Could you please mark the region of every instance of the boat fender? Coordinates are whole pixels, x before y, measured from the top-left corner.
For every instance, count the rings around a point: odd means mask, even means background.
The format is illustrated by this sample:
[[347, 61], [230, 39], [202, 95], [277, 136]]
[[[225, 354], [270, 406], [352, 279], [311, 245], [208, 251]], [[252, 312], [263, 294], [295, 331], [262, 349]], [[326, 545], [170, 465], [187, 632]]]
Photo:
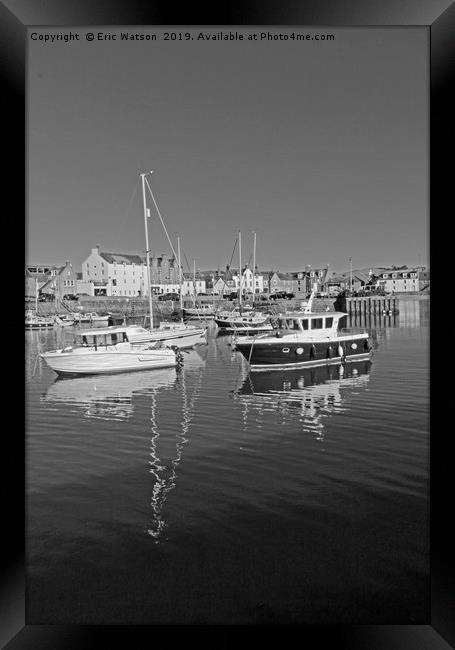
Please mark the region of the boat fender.
[[364, 350], [369, 352], [372, 348], [372, 347], [368, 339], [364, 341]]
[[338, 356], [343, 357], [344, 355], [344, 349], [342, 345], [340, 344], [338, 347]]
[[331, 359], [333, 357], [334, 353], [333, 347], [329, 345], [327, 349], [327, 358]]
[[281, 331], [279, 329], [276, 333], [276, 337], [279, 338], [281, 338], [283, 335]]
[[314, 359], [316, 355], [316, 349], [314, 345], [315, 344], [313, 344], [310, 349], [310, 359]]

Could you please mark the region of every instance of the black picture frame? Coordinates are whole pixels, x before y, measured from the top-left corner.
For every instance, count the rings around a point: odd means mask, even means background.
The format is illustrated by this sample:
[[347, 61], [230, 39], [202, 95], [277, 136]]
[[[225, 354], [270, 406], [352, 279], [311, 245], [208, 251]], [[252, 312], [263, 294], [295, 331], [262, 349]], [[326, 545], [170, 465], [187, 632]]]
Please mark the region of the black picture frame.
[[[335, 0], [268, 2], [221, 3], [210, 11], [192, 5], [174, 15], [172, 5], [163, 2], [113, 1], [109, 4], [84, 2], [72, 3], [68, 0], [52, 0], [46, 3], [9, 0], [8, 5], [0, 4], [0, 66], [5, 100], [2, 108], [4, 129], [14, 132], [14, 146], [9, 147], [2, 178], [9, 196], [14, 197], [14, 214], [3, 222], [5, 235], [11, 237], [10, 227], [17, 228], [16, 238], [25, 237], [24, 224], [18, 213], [18, 197], [25, 196], [26, 149], [25, 144], [25, 95], [27, 28], [31, 26], [120, 25], [216, 25], [393, 26], [427, 26], [430, 32], [431, 106], [430, 136], [431, 140], [430, 172], [431, 194], [430, 207], [432, 224], [441, 223], [451, 204], [450, 166], [445, 160], [450, 147], [450, 121], [452, 109], [449, 100], [454, 60], [455, 6], [448, 1], [409, 3], [402, 0], [376, 0], [365, 3], [355, 0], [340, 3]], [[328, 641], [338, 648], [413, 648], [446, 648], [455, 644], [453, 555], [454, 535], [447, 526], [452, 507], [445, 508], [451, 485], [451, 456], [447, 455], [445, 438], [451, 430], [435, 429], [431, 445], [431, 616], [429, 625], [377, 626], [301, 627], [297, 629], [267, 628], [169, 628], [128, 627], [40, 626], [26, 625], [25, 608], [24, 523], [25, 447], [19, 419], [15, 419], [4, 442], [10, 468], [3, 512], [7, 533], [2, 536], [4, 545], [0, 598], [2, 617], [0, 642], [9, 649], [26, 648], [52, 648], [107, 647], [109, 637], [132, 648], [151, 640], [167, 648], [181, 639], [194, 644], [218, 647], [264, 636], [269, 642], [282, 644], [288, 633], [294, 633], [299, 644], [312, 646]], [[21, 313], [22, 296], [18, 297], [17, 313]], [[16, 381], [13, 389], [17, 397], [18, 385]], [[438, 393], [437, 403], [445, 398]]]

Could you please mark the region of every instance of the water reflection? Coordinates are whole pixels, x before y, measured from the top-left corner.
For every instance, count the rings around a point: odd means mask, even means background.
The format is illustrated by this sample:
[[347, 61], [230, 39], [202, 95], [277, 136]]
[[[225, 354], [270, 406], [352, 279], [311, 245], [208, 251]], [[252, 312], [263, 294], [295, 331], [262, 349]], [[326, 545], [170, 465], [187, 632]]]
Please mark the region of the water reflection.
[[[179, 372], [174, 368], [163, 368], [138, 372], [68, 378], [59, 377], [50, 385], [45, 394], [40, 396], [40, 400], [47, 409], [54, 410], [59, 409], [63, 405], [71, 412], [82, 412], [83, 417], [94, 419], [113, 420], [127, 420], [132, 417], [134, 409], [132, 398], [134, 394], [147, 394], [156, 395], [157, 391], [175, 386]], [[204, 366], [203, 352], [191, 351], [184, 351], [184, 371], [191, 372]]]
[[177, 376], [175, 368], [164, 368], [136, 373], [125, 373], [113, 375], [80, 377], [74, 378], [59, 378], [50, 386], [45, 394], [40, 397], [40, 401], [49, 409], [59, 409], [63, 404], [67, 406], [70, 412], [82, 412], [83, 417], [107, 420], [128, 420], [133, 413], [132, 393], [151, 393], [164, 388], [168, 388], [175, 384]]
[[166, 442], [162, 438], [163, 434], [158, 423], [158, 416], [157, 393], [152, 394], [150, 409], [150, 419], [152, 435], [150, 442], [150, 473], [154, 476], [154, 481], [150, 503], [152, 511], [152, 519], [147, 526], [147, 533], [158, 543], [166, 525], [163, 509], [168, 496], [169, 492], [175, 488], [178, 475], [177, 470], [183, 455], [184, 445], [188, 443], [188, 434], [195, 410], [196, 401], [200, 392], [207, 351], [198, 347], [194, 350], [186, 351], [184, 362], [183, 371], [179, 374], [177, 382], [181, 396], [181, 410], [175, 430], [175, 436], [171, 459], [166, 465], [162, 459], [164, 454], [159, 451], [159, 443]]
[[370, 377], [371, 360], [342, 365], [324, 366], [306, 369], [249, 373], [235, 394], [235, 398], [239, 400], [243, 408], [244, 426], [252, 416], [257, 422], [270, 417], [272, 412], [278, 414], [283, 425], [291, 419], [300, 421], [304, 430], [315, 432], [317, 439], [324, 440], [324, 419], [333, 411], [341, 412], [348, 395], [367, 387]]

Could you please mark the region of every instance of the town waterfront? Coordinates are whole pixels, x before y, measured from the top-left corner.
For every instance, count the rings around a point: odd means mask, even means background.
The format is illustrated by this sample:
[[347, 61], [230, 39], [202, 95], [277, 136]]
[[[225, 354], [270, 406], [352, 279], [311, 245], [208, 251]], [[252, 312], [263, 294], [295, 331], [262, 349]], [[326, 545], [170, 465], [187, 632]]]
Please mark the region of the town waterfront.
[[37, 353], [57, 347], [72, 334], [68, 330], [26, 331], [27, 349], [27, 623], [33, 624], [423, 624], [429, 621], [429, 426], [428, 344], [429, 300], [400, 299], [399, 314], [352, 322], [347, 326], [367, 326], [376, 345], [372, 363], [348, 364], [343, 374], [335, 367], [283, 373], [249, 373], [243, 358], [231, 350], [229, 336], [219, 337], [213, 325], [206, 345], [186, 353], [183, 367], [104, 377], [60, 379], [40, 361]]

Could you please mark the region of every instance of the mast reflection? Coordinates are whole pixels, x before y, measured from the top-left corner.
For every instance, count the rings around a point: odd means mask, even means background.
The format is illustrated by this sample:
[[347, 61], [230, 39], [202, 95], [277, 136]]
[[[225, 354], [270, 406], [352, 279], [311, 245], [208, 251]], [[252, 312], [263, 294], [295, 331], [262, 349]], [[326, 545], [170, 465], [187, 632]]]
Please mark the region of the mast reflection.
[[152, 519], [147, 528], [147, 532], [157, 544], [166, 526], [163, 510], [168, 494], [175, 488], [178, 475], [177, 471], [183, 455], [184, 446], [188, 441], [188, 434], [194, 414], [196, 401], [200, 391], [206, 355], [198, 349], [185, 351], [184, 364], [178, 375], [177, 386], [182, 398], [180, 422], [175, 431], [175, 450], [171, 459], [167, 466], [161, 459], [158, 448], [162, 436], [157, 420], [158, 411], [157, 400], [157, 393], [152, 393], [150, 408], [150, 423], [152, 436], [150, 442], [150, 473], [154, 476], [154, 481], [150, 503], [152, 511]]

